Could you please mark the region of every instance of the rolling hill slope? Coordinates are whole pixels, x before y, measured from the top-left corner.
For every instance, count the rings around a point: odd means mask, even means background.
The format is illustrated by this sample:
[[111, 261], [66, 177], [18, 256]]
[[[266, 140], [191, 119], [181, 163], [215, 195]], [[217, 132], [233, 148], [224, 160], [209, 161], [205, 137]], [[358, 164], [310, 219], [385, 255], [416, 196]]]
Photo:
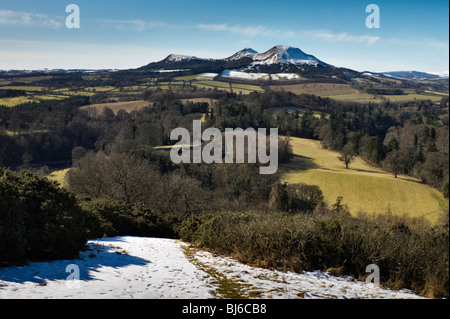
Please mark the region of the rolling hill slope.
[[423, 184], [419, 180], [406, 176], [399, 176], [396, 180], [392, 174], [371, 166], [358, 157], [346, 170], [344, 164], [338, 160], [339, 153], [323, 149], [319, 141], [297, 138], [291, 139], [295, 156], [290, 164], [286, 165], [281, 168], [283, 179], [290, 183], [303, 183], [317, 185], [322, 189], [326, 202], [330, 205], [334, 204], [338, 196], [343, 196], [343, 202], [349, 206], [352, 215], [356, 215], [360, 211], [370, 213], [385, 213], [389, 210], [393, 214], [414, 217], [424, 216], [432, 223], [436, 222], [443, 208], [448, 207], [448, 203], [440, 192]]

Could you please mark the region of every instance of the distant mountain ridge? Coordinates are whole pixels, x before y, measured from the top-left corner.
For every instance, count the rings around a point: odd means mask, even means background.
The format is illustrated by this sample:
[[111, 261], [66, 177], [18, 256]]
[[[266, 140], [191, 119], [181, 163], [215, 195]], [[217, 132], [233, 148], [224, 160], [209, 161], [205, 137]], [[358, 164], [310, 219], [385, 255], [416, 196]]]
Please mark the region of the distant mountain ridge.
[[416, 71], [372, 72], [369, 71], [363, 72], [356, 71], [348, 68], [336, 67], [321, 60], [312, 55], [306, 53], [298, 48], [286, 45], [277, 45], [262, 53], [260, 53], [251, 48], [245, 48], [228, 57], [220, 59], [206, 58], [202, 58], [195, 56], [171, 54], [161, 61], [153, 62], [134, 70], [143, 73], [168, 73], [183, 72], [187, 74], [212, 73], [222, 74], [225, 70], [229, 73], [234, 71], [239, 72], [276, 74], [279, 73], [294, 73], [310, 79], [324, 79], [327, 81], [347, 81], [368, 76], [389, 77], [409, 80], [426, 79], [437, 79], [441, 77], [446, 77], [441, 74], [433, 74]]
[[338, 78], [357, 77], [360, 73], [349, 69], [341, 68], [337, 68], [324, 62], [312, 55], [308, 54], [297, 48], [285, 45], [276, 45], [265, 52], [259, 53], [255, 50], [251, 48], [245, 48], [228, 57], [220, 59], [202, 58], [187, 55], [171, 54], [161, 61], [151, 63], [136, 70], [140, 72], [189, 72], [196, 73], [205, 72], [222, 74], [223, 71], [228, 70], [258, 73], [292, 73], [307, 74]]

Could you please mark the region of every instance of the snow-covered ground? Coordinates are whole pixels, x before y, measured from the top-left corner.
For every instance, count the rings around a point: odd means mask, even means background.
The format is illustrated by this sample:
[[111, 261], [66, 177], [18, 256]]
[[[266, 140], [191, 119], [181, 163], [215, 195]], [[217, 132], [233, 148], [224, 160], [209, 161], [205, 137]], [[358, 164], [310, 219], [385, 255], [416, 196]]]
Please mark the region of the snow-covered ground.
[[[250, 80], [268, 80], [269, 78], [269, 74], [267, 73], [254, 73], [238, 71], [230, 70], [226, 70], [222, 72], [221, 76], [224, 77], [243, 79]], [[298, 75], [294, 73], [277, 73], [279, 74], [274, 74], [270, 75], [271, 79], [274, 80], [284, 80], [299, 79]]]
[[[170, 239], [130, 237], [115, 237], [89, 241], [89, 250], [80, 253], [80, 259], [33, 263], [22, 267], [0, 268], [0, 299], [27, 299], [38, 298], [77, 299], [124, 298], [170, 299], [175, 298], [200, 299], [226, 297], [223, 293], [223, 282], [228, 282], [242, 296], [259, 298], [420, 298], [408, 291], [398, 292], [371, 286], [362, 282], [354, 281], [347, 277], [341, 278], [332, 276], [322, 272], [308, 272], [303, 274], [275, 271], [251, 267], [240, 263], [228, 257], [215, 256], [205, 251], [190, 249], [188, 244]], [[78, 272], [80, 280], [74, 280]]]

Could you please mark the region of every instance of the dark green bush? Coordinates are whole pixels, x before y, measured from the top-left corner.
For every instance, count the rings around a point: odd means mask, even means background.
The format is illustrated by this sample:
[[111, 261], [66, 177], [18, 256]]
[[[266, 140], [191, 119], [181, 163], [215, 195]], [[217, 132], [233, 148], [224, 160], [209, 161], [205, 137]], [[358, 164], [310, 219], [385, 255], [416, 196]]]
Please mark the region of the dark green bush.
[[175, 233], [171, 225], [176, 223], [175, 219], [171, 219], [170, 216], [164, 216], [161, 214], [155, 213], [146, 208], [142, 207], [138, 205], [132, 206], [124, 202], [107, 198], [101, 198], [97, 199], [85, 199], [81, 201], [82, 208], [88, 212], [89, 218], [88, 228], [89, 238], [120, 236], [134, 236], [157, 237], [162, 237], [175, 238]]
[[87, 239], [84, 226], [86, 215], [78, 205], [75, 197], [59, 187], [56, 182], [51, 182], [45, 178], [41, 178], [28, 171], [16, 172], [0, 168], [0, 264], [6, 265], [14, 263], [22, 263], [28, 260], [37, 260], [71, 258], [76, 257], [79, 251], [84, 248]]
[[366, 277], [365, 267], [370, 264], [376, 264], [380, 267], [381, 276], [380, 280], [383, 285], [396, 289], [409, 288], [423, 295], [434, 297], [449, 297], [449, 241], [448, 218], [446, 224], [430, 227], [409, 226], [416, 224], [394, 218], [390, 222], [372, 218], [356, 218], [343, 214], [332, 214], [328, 216], [319, 216], [311, 214], [265, 213], [250, 212], [244, 213], [222, 212], [213, 214], [204, 214], [184, 221], [180, 233], [182, 239], [193, 242], [223, 254], [232, 255], [242, 262], [266, 267], [297, 271], [308, 270], [326, 270], [330, 268], [340, 269], [341, 273], [351, 275], [363, 281]]

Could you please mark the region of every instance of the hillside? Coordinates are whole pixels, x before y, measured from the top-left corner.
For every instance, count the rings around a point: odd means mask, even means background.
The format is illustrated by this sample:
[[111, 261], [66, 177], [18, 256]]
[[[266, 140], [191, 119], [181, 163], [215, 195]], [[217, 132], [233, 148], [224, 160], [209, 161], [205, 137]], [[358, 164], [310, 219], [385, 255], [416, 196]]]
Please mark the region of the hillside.
[[336, 202], [337, 197], [342, 196], [345, 204], [349, 206], [351, 214], [356, 215], [360, 211], [370, 213], [386, 213], [388, 210], [394, 214], [401, 215], [405, 214], [411, 217], [419, 217], [423, 216], [433, 223], [436, 221], [442, 209], [448, 205], [442, 194], [438, 191], [423, 184], [419, 180], [406, 176], [399, 176], [396, 180], [392, 174], [371, 166], [358, 157], [346, 170], [344, 164], [338, 160], [339, 153], [323, 149], [319, 141], [297, 138], [292, 138], [293, 151], [295, 155], [291, 163], [282, 167], [283, 179], [290, 183], [302, 183], [318, 185], [322, 190], [326, 200], [330, 205]]

